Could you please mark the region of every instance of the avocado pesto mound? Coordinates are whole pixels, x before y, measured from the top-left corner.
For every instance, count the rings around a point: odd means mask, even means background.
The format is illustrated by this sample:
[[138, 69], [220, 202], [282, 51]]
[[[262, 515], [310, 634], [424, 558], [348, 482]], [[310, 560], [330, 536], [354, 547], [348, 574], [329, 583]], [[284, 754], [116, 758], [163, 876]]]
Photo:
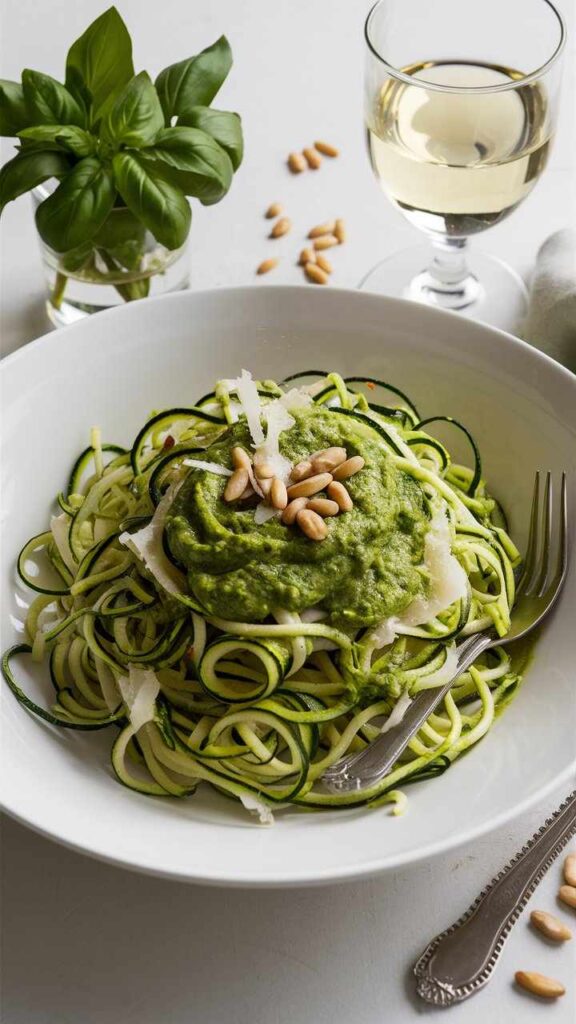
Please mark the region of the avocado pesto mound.
[[[381, 446], [346, 419], [320, 407], [292, 413], [296, 423], [281, 435], [279, 447], [282, 455], [295, 465], [317, 450], [340, 446], [366, 460], [363, 469], [346, 482], [354, 506], [348, 513], [330, 518], [327, 538], [317, 545], [295, 526], [285, 526], [277, 516], [259, 525], [255, 521], [255, 498], [247, 507], [223, 501], [226, 479], [203, 469], [192, 470], [177, 495], [165, 523], [169, 549], [177, 561], [187, 568], [189, 589], [210, 614], [250, 622], [263, 621], [275, 607], [300, 612], [315, 606], [326, 610], [333, 624], [358, 629], [403, 611], [416, 595], [425, 593], [427, 586], [426, 572], [422, 569], [425, 537], [430, 515], [420, 483], [396, 468]], [[245, 423], [237, 423], [227, 431], [225, 437], [207, 448], [206, 457], [218, 464], [232, 469], [231, 450], [238, 445], [250, 452], [252, 440]]]
[[[503, 637], [509, 629], [519, 555], [508, 534], [503, 510], [486, 492], [478, 447], [466, 428], [443, 415], [423, 420], [410, 399], [393, 384], [310, 370], [284, 382], [256, 381], [244, 370], [238, 379], [222, 380], [194, 404], [152, 414], [129, 447], [103, 442], [97, 428], [75, 462], [48, 527], [25, 544], [18, 558], [18, 573], [34, 594], [26, 619], [27, 640], [4, 653], [3, 674], [15, 697], [30, 711], [61, 728], [91, 730], [114, 726], [111, 762], [119, 781], [142, 794], [186, 797], [203, 782], [235, 798], [267, 823], [275, 806], [293, 805], [317, 809], [391, 803], [398, 814], [406, 803], [401, 786], [440, 774], [481, 738], [518, 689], [523, 665], [500, 646], [483, 653], [469, 670], [454, 680], [450, 694], [383, 780], [358, 792], [330, 793], [321, 785], [324, 772], [352, 750], [360, 750], [401, 720], [419, 690], [443, 686], [457, 671], [456, 643], [463, 637], [489, 629]], [[40, 663], [47, 656], [57, 699], [49, 710], [35, 703], [17, 683], [18, 660], [29, 657]], [[471, 466], [457, 464], [433, 431], [435, 422], [471, 448]]]

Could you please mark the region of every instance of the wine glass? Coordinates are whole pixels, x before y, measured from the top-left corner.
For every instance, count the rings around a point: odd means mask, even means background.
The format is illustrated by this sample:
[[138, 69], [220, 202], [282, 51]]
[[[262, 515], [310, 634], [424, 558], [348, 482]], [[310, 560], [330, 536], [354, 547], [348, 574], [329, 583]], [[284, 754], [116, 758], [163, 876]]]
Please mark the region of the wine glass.
[[502, 221], [526, 198], [545, 168], [556, 121], [565, 28], [561, 15], [548, 0], [381, 0], [369, 12], [366, 24], [365, 107], [368, 147], [373, 170], [386, 194], [407, 219], [427, 235], [433, 246], [421, 245], [390, 256], [367, 274], [359, 287], [460, 312], [503, 328], [514, 329], [526, 311], [526, 290], [520, 276], [498, 259], [468, 251], [468, 238]]

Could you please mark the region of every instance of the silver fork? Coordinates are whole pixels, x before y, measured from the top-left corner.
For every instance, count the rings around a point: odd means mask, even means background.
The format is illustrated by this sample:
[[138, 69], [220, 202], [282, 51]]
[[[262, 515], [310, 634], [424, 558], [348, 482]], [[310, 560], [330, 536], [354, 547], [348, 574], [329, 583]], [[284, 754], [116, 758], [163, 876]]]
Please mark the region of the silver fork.
[[557, 531], [553, 529], [555, 497], [551, 473], [547, 472], [543, 500], [540, 502], [540, 474], [536, 473], [532, 502], [527, 552], [517, 587], [511, 631], [502, 639], [491, 631], [467, 637], [457, 648], [457, 667], [451, 679], [441, 687], [421, 691], [412, 702], [400, 723], [375, 740], [364, 751], [344, 758], [326, 770], [322, 778], [323, 783], [330, 791], [338, 793], [361, 790], [375, 785], [387, 774], [411, 740], [442, 701], [455, 681], [476, 659], [484, 651], [495, 646], [505, 646], [525, 636], [537, 627], [550, 612], [560, 593], [566, 577], [568, 562], [568, 521], [566, 473], [562, 473]]

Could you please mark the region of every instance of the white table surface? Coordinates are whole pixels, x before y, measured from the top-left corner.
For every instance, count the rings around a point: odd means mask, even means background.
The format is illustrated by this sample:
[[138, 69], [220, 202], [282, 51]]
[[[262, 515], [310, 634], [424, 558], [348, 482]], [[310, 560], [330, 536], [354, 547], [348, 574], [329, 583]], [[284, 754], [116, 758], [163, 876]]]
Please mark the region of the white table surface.
[[[469, 1002], [448, 1011], [431, 1011], [414, 998], [410, 966], [430, 938], [453, 921], [567, 794], [561, 789], [501, 830], [434, 861], [370, 881], [338, 887], [259, 893], [191, 887], [132, 874], [72, 853], [6, 819], [3, 824], [2, 903], [5, 944], [1, 1024], [329, 1024], [400, 1024], [428, 1017], [457, 1024], [528, 1024], [541, 1021], [574, 1024], [576, 1017], [576, 942], [554, 949], [531, 930], [525, 913], [511, 934], [492, 984]], [[161, 67], [198, 50], [226, 31], [237, 61], [217, 104], [243, 113], [247, 156], [227, 199], [216, 208], [195, 208], [192, 236], [192, 288], [255, 283], [254, 268], [265, 256], [281, 255], [281, 267], [257, 284], [302, 282], [294, 260], [308, 226], [334, 216], [346, 217], [350, 241], [334, 254], [334, 285], [353, 286], [378, 259], [417, 239], [417, 235], [388, 204], [373, 181], [365, 155], [361, 117], [362, 21], [369, 4], [327, 0], [123, 0], [120, 7], [134, 38], [137, 67], [156, 73]], [[574, 208], [574, 49], [570, 50], [557, 144], [544, 177], [522, 209], [479, 242], [528, 276], [539, 244], [552, 231], [565, 225]], [[61, 76], [66, 46], [105, 6], [94, 0], [1, 0], [2, 77], [17, 78], [24, 65]], [[46, 331], [42, 275], [28, 198], [9, 205], [2, 219], [0, 297], [3, 352], [8, 352]], [[342, 147], [342, 156], [315, 173], [292, 178], [283, 166], [286, 154], [321, 136]], [[541, 970], [566, 981], [569, 994], [551, 1006], [515, 990], [512, 973], [520, 968]], [[283, 201], [295, 224], [291, 236], [269, 243], [263, 210], [273, 200]], [[561, 869], [555, 864], [530, 906], [554, 910]], [[559, 5], [570, 18], [573, 4], [562, 0]]]

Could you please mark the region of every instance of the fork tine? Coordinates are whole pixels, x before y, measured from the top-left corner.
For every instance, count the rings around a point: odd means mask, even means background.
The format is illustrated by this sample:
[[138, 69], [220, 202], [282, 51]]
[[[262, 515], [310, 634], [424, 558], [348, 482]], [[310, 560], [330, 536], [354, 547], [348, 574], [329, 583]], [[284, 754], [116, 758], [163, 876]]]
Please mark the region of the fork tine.
[[516, 592], [517, 596], [528, 587], [534, 574], [538, 543], [539, 500], [540, 490], [540, 473], [537, 471], [535, 475], [530, 518], [529, 534], [524, 562], [523, 572], [516, 588]]
[[567, 474], [563, 471], [561, 479], [560, 512], [559, 540], [558, 545], [558, 555], [556, 573], [554, 578], [555, 582], [561, 581], [566, 571], [568, 563], [568, 509], [567, 486]]
[[535, 582], [529, 590], [535, 591], [538, 596], [542, 596], [546, 588], [550, 575], [552, 532], [553, 494], [551, 471], [547, 471], [543, 503], [543, 519], [541, 532], [542, 536], [539, 563], [540, 568]]

